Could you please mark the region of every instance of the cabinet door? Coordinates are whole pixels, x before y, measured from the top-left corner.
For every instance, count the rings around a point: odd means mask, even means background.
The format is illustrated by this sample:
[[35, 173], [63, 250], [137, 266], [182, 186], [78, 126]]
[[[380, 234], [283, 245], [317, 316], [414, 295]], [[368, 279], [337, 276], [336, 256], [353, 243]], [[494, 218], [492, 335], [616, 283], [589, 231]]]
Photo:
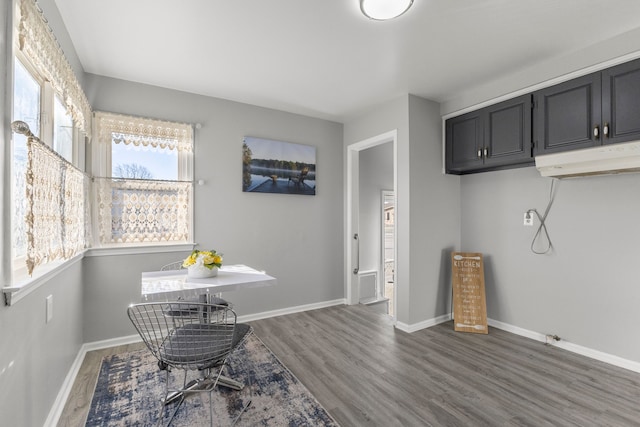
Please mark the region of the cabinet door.
[[535, 117], [534, 141], [536, 155], [586, 148], [601, 144], [601, 130], [600, 126], [601, 108], [601, 94], [600, 73], [595, 73], [537, 91], [534, 95], [535, 103], [534, 113]]
[[483, 163], [481, 149], [483, 145], [483, 129], [481, 111], [476, 111], [446, 120], [446, 173], [459, 173], [473, 169], [480, 168]]
[[603, 143], [607, 144], [625, 142], [640, 139], [640, 59], [632, 62], [623, 64], [609, 69], [602, 72], [602, 122], [603, 134]]
[[505, 165], [513, 165], [532, 161], [531, 141], [532, 137], [531, 130], [532, 115], [531, 100], [532, 96], [529, 94], [485, 108], [486, 114], [485, 130], [484, 163], [485, 167], [491, 167]]

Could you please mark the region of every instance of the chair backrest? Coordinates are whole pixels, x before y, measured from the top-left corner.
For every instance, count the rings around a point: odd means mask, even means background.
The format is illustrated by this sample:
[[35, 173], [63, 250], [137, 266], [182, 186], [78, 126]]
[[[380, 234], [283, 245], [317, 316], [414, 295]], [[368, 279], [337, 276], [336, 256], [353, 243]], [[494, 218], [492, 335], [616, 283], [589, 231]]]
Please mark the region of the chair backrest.
[[[224, 363], [234, 346], [234, 334], [236, 323], [236, 313], [228, 307], [210, 304], [177, 301], [179, 302], [160, 302], [136, 304], [129, 306], [127, 312], [130, 319], [146, 345], [155, 357], [159, 360], [161, 368], [169, 366], [184, 369], [203, 369], [218, 366]], [[180, 312], [179, 316], [171, 315]]]
[[161, 271], [178, 270], [182, 268], [183, 261], [176, 261], [165, 265], [160, 268], [160, 272]]

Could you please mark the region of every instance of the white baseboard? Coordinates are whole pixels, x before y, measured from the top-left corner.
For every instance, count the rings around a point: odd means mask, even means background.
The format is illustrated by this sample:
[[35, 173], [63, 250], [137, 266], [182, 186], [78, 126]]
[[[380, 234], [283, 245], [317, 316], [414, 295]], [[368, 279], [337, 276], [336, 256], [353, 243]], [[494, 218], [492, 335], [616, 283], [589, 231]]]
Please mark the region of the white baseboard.
[[302, 312], [339, 305], [343, 305], [346, 304], [346, 299], [338, 299], [336, 300], [328, 301], [292, 307], [259, 313], [247, 315], [238, 316], [238, 322], [243, 322], [243, 323], [257, 320]]
[[57, 424], [61, 415], [65, 404], [70, 393], [80, 368], [83, 362], [87, 352], [115, 346], [129, 344], [142, 341], [139, 335], [132, 335], [123, 337], [83, 344], [80, 349], [67, 375], [44, 424], [45, 427], [55, 427]]
[[626, 359], [610, 354], [579, 345], [565, 340], [555, 341], [547, 341], [546, 335], [518, 327], [502, 322], [491, 319], [488, 319], [488, 324], [493, 327], [538, 341], [578, 354], [622, 368], [638, 373], [640, 373], [640, 363]]
[[[142, 341], [138, 334], [88, 343], [82, 345], [68, 373], [44, 424], [45, 427], [55, 427], [59, 420], [80, 368], [83, 362], [87, 352], [111, 347], [121, 345], [126, 345]], [[346, 298], [336, 300], [304, 305], [237, 317], [239, 322], [246, 322], [295, 313], [346, 304]]]
[[414, 324], [410, 325], [402, 322], [396, 321], [396, 328], [408, 333], [411, 333], [437, 325], [448, 321], [452, 319], [451, 314], [447, 314], [439, 316], [435, 318], [430, 319]]
[[44, 424], [45, 427], [54, 427], [56, 426], [64, 408], [67, 399], [85, 356], [86, 352], [82, 350], [84, 346], [82, 346], [73, 363], [64, 381]]
[[[550, 345], [587, 357], [635, 372], [640, 373], [640, 363], [579, 345], [565, 340], [555, 341], [548, 341], [546, 334], [541, 333], [529, 330], [492, 319], [488, 319], [489, 326]], [[396, 322], [396, 327], [405, 332], [411, 333], [416, 331], [434, 326], [452, 319], [452, 314], [441, 315], [441, 316], [414, 324], [409, 325], [401, 322]]]
[[487, 319], [488, 325], [514, 334], [542, 342], [546, 342], [546, 335], [515, 326], [506, 323], [491, 319]]

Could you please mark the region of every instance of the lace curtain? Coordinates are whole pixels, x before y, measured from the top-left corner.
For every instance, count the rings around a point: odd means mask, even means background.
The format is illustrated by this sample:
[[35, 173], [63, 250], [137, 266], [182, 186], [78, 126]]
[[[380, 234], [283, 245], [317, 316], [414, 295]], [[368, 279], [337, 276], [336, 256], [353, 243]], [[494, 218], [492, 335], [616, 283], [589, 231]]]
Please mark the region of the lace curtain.
[[192, 182], [162, 181], [113, 178], [94, 178], [97, 197], [98, 235], [101, 244], [168, 242], [189, 242], [190, 234], [192, 195]]
[[[103, 177], [94, 177], [94, 189], [97, 200], [97, 227], [96, 232], [100, 244], [152, 243], [156, 242], [189, 243], [192, 238], [191, 232], [193, 197], [192, 168], [193, 144], [193, 130], [192, 125], [96, 111], [94, 119], [94, 139], [98, 142], [93, 151], [101, 153], [95, 168], [103, 173]], [[178, 150], [179, 181], [119, 178], [112, 178], [109, 159], [113, 144], [132, 145], [139, 148], [158, 150]]]
[[96, 111], [97, 135], [100, 142], [111, 145], [111, 143], [148, 147], [192, 152], [193, 148], [193, 131], [191, 125], [176, 123], [144, 118], [134, 117]]
[[91, 130], [91, 107], [79, 83], [71, 66], [65, 56], [41, 11], [33, 0], [20, 0], [20, 18], [18, 32], [19, 48], [29, 59], [41, 75], [51, 83], [55, 91], [61, 96], [71, 115], [76, 126], [89, 135]]
[[84, 250], [89, 239], [88, 233], [89, 211], [85, 201], [89, 182], [86, 175], [69, 163], [34, 136], [29, 136], [27, 140], [28, 159], [26, 177], [26, 197], [27, 201], [26, 226], [27, 241], [26, 262], [28, 274], [32, 274], [34, 268], [40, 264], [58, 259], [68, 259]]

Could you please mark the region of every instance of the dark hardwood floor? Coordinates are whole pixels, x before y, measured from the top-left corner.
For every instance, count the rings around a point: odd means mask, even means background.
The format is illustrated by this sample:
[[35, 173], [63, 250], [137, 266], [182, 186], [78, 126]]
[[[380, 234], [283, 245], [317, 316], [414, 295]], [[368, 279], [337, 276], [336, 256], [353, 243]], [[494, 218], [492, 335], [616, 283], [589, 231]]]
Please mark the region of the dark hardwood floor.
[[[337, 306], [252, 322], [255, 333], [299, 379], [342, 426], [640, 426], [640, 374], [619, 368], [493, 328], [487, 336], [454, 332], [450, 322], [410, 334], [394, 329], [388, 318], [362, 306]], [[58, 426], [76, 426], [84, 423], [103, 350], [87, 356]], [[108, 349], [108, 351], [129, 351], [131, 347]]]

